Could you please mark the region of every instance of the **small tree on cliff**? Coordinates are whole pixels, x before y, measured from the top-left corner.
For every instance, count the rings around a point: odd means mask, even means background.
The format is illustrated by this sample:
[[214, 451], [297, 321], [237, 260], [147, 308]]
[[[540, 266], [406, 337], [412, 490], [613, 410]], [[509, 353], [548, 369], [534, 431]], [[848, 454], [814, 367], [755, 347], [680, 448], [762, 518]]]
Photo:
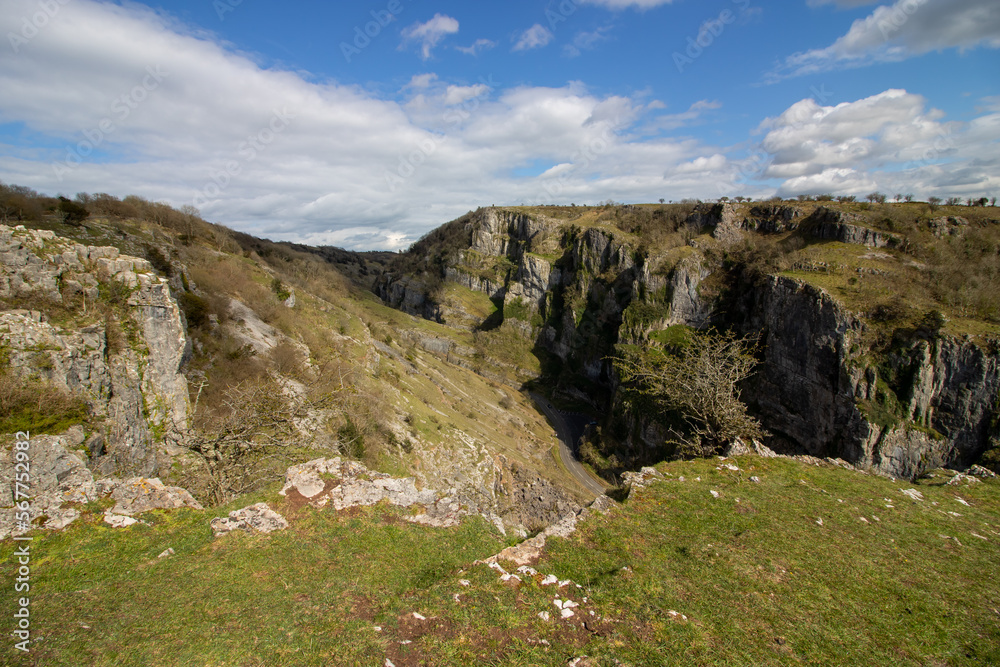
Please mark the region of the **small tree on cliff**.
[[668, 420], [682, 425], [681, 431], [674, 429], [682, 454], [709, 455], [737, 438], [747, 440], [758, 439], [767, 435], [758, 420], [748, 414], [747, 407], [739, 398], [739, 384], [752, 374], [757, 362], [752, 353], [756, 341], [752, 338], [739, 338], [730, 333], [716, 334], [691, 331], [684, 341], [668, 346], [655, 344], [645, 349], [622, 345], [614, 364], [628, 393], [651, 400]]

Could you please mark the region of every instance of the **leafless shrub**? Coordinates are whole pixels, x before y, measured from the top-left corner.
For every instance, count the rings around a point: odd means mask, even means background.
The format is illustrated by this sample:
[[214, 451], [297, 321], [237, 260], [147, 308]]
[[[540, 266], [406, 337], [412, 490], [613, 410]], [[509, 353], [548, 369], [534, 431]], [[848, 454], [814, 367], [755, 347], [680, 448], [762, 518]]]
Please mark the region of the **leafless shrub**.
[[721, 334], [691, 332], [686, 343], [669, 349], [656, 345], [649, 349], [622, 347], [613, 363], [628, 391], [648, 398], [665, 413], [671, 413], [679, 418], [686, 428], [677, 434], [678, 441], [703, 451], [710, 451], [737, 438], [749, 440], [767, 435], [759, 422], [748, 414], [747, 407], [739, 398], [739, 384], [752, 374], [758, 362], [751, 352], [755, 343], [752, 338], [738, 338], [731, 333]]

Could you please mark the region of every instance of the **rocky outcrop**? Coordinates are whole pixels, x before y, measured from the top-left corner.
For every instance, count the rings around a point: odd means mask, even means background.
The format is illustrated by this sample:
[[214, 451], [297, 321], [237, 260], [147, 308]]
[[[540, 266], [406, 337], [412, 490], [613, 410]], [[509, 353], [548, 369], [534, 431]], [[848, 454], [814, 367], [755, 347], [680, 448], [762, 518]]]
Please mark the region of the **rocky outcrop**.
[[548, 260], [528, 254], [523, 254], [513, 279], [505, 291], [505, 303], [510, 303], [519, 298], [528, 306], [530, 312], [544, 312], [548, 296], [553, 287], [558, 284], [561, 278], [561, 271], [553, 268]]
[[702, 297], [699, 289], [702, 282], [710, 273], [704, 264], [700, 255], [693, 255], [682, 260], [671, 274], [669, 282], [669, 317], [664, 324], [668, 326], [682, 324], [700, 329], [708, 325], [712, 312], [712, 303]]
[[587, 507], [569, 514], [546, 528], [537, 535], [526, 540], [516, 545], [503, 550], [497, 554], [488, 558], [481, 562], [488, 564], [497, 564], [501, 561], [509, 562], [519, 566], [527, 566], [539, 558], [548, 538], [553, 537], [568, 537], [574, 533], [579, 522], [594, 513], [607, 514], [614, 505], [614, 501], [603, 495], [597, 498]]
[[103, 324], [96, 324], [73, 331], [60, 331], [50, 324], [42, 313], [36, 311], [14, 310], [0, 313], [0, 343], [5, 349], [12, 369], [29, 369], [37, 376], [67, 390], [85, 392], [96, 399], [105, 398], [109, 395], [111, 387], [111, 373], [106, 361], [106, 336]]
[[900, 404], [895, 424], [880, 425], [868, 416], [866, 405], [876, 402], [878, 392], [887, 390], [876, 368], [869, 365], [857, 343], [866, 323], [841, 307], [827, 292], [792, 279], [773, 277], [760, 289], [746, 331], [762, 331], [764, 356], [756, 378], [745, 394], [768, 428], [817, 457], [840, 457], [855, 465], [902, 477], [911, 477], [931, 468], [942, 466], [969, 467], [985, 449], [997, 408], [995, 398], [1000, 390], [1000, 360], [976, 344], [945, 337], [916, 341], [883, 361], [899, 370], [892, 392]]
[[779, 205], [756, 205], [751, 208], [748, 215], [743, 221], [741, 226], [745, 230], [768, 234], [795, 231], [801, 224], [803, 217], [802, 211], [798, 207]]
[[[6, 348], [13, 372], [42, 379], [88, 397], [95, 415], [107, 418], [102, 436], [104, 460], [93, 462], [103, 474], [152, 474], [167, 460], [160, 457], [150, 429], [158, 431], [165, 453], [182, 440], [187, 427], [189, 401], [186, 380], [179, 370], [188, 352], [183, 316], [166, 279], [156, 276], [148, 260], [122, 255], [116, 248], [86, 246], [61, 238], [48, 231], [0, 226], [0, 297], [11, 299], [41, 298], [79, 307], [78, 322], [65, 330], [55, 328], [42, 312], [17, 310], [0, 313], [0, 344]], [[93, 305], [101, 296], [101, 286], [126, 299], [116, 327], [136, 331], [134, 336], [123, 335], [128, 345], [123, 349], [110, 349], [105, 319], [95, 319]]]
[[449, 527], [458, 525], [461, 516], [468, 513], [455, 499], [429, 489], [417, 490], [415, 478], [394, 478], [387, 474], [371, 471], [359, 463], [337, 457], [330, 459], [318, 459], [289, 468], [286, 474], [286, 482], [280, 493], [283, 497], [291, 494], [304, 499], [313, 507], [320, 508], [329, 505], [338, 511], [354, 507], [375, 505], [383, 501], [400, 507], [423, 506], [424, 511], [417, 515], [406, 517], [407, 521], [438, 527]]
[[951, 236], [962, 236], [969, 228], [969, 221], [963, 217], [957, 216], [942, 216], [928, 222], [928, 226], [931, 232], [938, 238], [945, 238]]
[[[133, 478], [123, 482], [112, 478], [97, 479], [87, 465], [87, 453], [83, 450], [84, 430], [77, 425], [60, 436], [36, 436], [28, 439], [28, 449], [20, 450], [13, 447], [16, 438], [12, 435], [0, 450], [0, 489], [4, 490], [0, 505], [0, 539], [12, 535], [19, 535], [39, 527], [49, 530], [57, 530], [68, 526], [80, 516], [79, 506], [110, 496], [117, 504], [105, 514], [107, 523], [117, 526], [126, 526], [136, 522], [132, 517], [154, 509], [202, 508], [188, 492], [181, 488], [164, 486], [158, 479]], [[17, 490], [26, 491], [23, 483], [19, 488], [17, 474], [25, 469], [16, 467], [15, 454], [18, 450], [27, 452], [28, 479], [27, 488], [29, 500], [26, 509], [18, 508], [13, 501], [18, 497]]]
[[256, 533], [267, 534], [286, 529], [290, 526], [287, 520], [269, 507], [266, 503], [262, 502], [232, 512], [226, 517], [219, 517], [212, 520], [211, 527], [216, 538], [238, 530], [248, 533]]
[[132, 478], [115, 484], [110, 496], [117, 502], [109, 512], [120, 515], [133, 516], [154, 510], [160, 510], [179, 509], [185, 507], [201, 510], [203, 508], [188, 491], [179, 487], [171, 487], [164, 485], [158, 478]]
[[501, 473], [496, 481], [497, 513], [507, 525], [523, 531], [551, 525], [561, 518], [580, 509], [580, 505], [565, 492], [549, 480], [514, 462], [507, 461], [505, 457], [501, 457]]
[[897, 235], [872, 229], [864, 225], [860, 217], [821, 207], [814, 212], [808, 219], [812, 235], [820, 239], [836, 241], [843, 243], [861, 245], [876, 248], [889, 247], [894, 248], [903, 246], [903, 238]]

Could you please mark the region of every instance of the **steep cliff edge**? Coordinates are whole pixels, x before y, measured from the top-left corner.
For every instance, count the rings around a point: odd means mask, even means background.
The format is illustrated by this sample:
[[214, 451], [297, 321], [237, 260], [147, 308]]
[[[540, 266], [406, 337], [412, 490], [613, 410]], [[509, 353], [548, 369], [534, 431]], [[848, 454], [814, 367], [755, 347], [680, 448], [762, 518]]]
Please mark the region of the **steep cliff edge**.
[[[610, 358], [618, 344], [670, 339], [672, 327], [718, 327], [760, 335], [760, 367], [742, 395], [775, 437], [775, 447], [840, 458], [891, 475], [912, 477], [937, 466], [967, 466], [977, 461], [996, 436], [1000, 386], [994, 324], [972, 325], [967, 317], [947, 326], [939, 308], [959, 313], [930, 287], [912, 286], [911, 275], [926, 283], [934, 280], [921, 260], [937, 227], [927, 214], [917, 214], [908, 226], [892, 220], [900, 212], [884, 208], [877, 211], [894, 231], [878, 228], [867, 209], [817, 206], [725, 204], [695, 206], [670, 222], [664, 208], [621, 207], [612, 210], [482, 209], [453, 223], [453, 239], [469, 239], [438, 255], [438, 264], [418, 274], [391, 269], [376, 281], [375, 291], [389, 305], [448, 323], [440, 314], [457, 310], [446, 298], [451, 288], [487, 295], [497, 308], [489, 320], [465, 312], [462, 325], [513, 330], [546, 361], [543, 380], [558, 394], [588, 403], [622, 445], [636, 453], [662, 445], [664, 431], [653, 416], [623, 414]], [[906, 315], [887, 315], [886, 289], [910, 281]], [[982, 236], [993, 239], [996, 221], [981, 221]], [[924, 313], [939, 323], [926, 326], [920, 318]]]
[[826, 292], [788, 277], [772, 277], [761, 287], [745, 325], [747, 331], [761, 331], [763, 358], [757, 376], [744, 393], [770, 429], [813, 455], [837, 457], [892, 475], [911, 477], [939, 466], [969, 467], [981, 456], [996, 428], [997, 398], [1000, 393], [1000, 358], [983, 345], [941, 334], [898, 339], [892, 350], [880, 355], [865, 346], [865, 319], [846, 310]]

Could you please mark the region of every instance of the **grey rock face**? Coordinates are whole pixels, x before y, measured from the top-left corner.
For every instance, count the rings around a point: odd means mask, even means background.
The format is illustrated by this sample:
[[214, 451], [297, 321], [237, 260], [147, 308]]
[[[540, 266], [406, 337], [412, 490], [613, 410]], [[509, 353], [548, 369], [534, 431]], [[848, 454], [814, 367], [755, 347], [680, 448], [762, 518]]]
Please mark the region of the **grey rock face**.
[[165, 279], [156, 276], [147, 260], [121, 255], [116, 248], [77, 245], [50, 232], [0, 226], [0, 296], [39, 294], [60, 302], [64, 294], [91, 302], [97, 298], [100, 282], [117, 281], [130, 288], [127, 317], [142, 329], [142, 347], [109, 355], [104, 324], [94, 324], [73, 332], [58, 331], [41, 314], [24, 311], [0, 312], [0, 343], [8, 349], [14, 373], [38, 376], [68, 390], [82, 392], [90, 401], [95, 414], [107, 416], [107, 432], [102, 435], [106, 455], [97, 468], [107, 474], [153, 474], [158, 466], [157, 454], [150, 436], [150, 426], [160, 426], [167, 442], [177, 442], [187, 428], [188, 396], [186, 380], [180, 371], [187, 347], [182, 315]]
[[532, 529], [553, 524], [569, 514], [579, 511], [580, 505], [563, 491], [548, 480], [501, 456], [500, 475], [496, 483], [497, 512], [507, 525]]
[[709, 272], [702, 263], [700, 256], [694, 256], [685, 259], [676, 267], [670, 278], [670, 316], [666, 326], [681, 324], [700, 329], [707, 325], [711, 316], [712, 308], [711, 303], [701, 297], [699, 287], [702, 281], [708, 276]]
[[204, 509], [185, 488], [165, 486], [160, 480], [155, 478], [151, 479], [137, 477], [129, 479], [119, 484], [112, 493], [112, 498], [117, 502], [110, 512], [120, 515], [132, 516], [159, 509], [178, 509], [184, 507], [200, 510]]
[[110, 372], [105, 362], [106, 345], [104, 327], [96, 325], [76, 332], [60, 332], [47, 322], [40, 313], [21, 310], [0, 312], [0, 344], [7, 348], [12, 368], [16, 371], [24, 369], [70, 391], [84, 391], [96, 399], [107, 398], [111, 385]]
[[916, 343], [905, 360], [913, 379], [901, 391], [907, 412], [901, 425], [886, 429], [868, 421], [859, 404], [872, 396], [878, 377], [871, 368], [866, 372], [852, 347], [865, 323], [843, 309], [826, 292], [791, 279], [774, 277], [759, 293], [747, 330], [764, 332], [764, 360], [745, 397], [755, 406], [769, 429], [801, 445], [810, 455], [839, 457], [863, 468], [873, 468], [890, 475], [906, 477], [940, 465], [968, 467], [985, 448], [995, 408], [993, 399], [1000, 390], [1000, 360], [975, 344], [947, 338]]
[[[158, 479], [133, 478], [125, 482], [113, 479], [95, 479], [85, 460], [83, 453], [74, 450], [83, 443], [83, 429], [76, 426], [60, 436], [38, 436], [30, 438], [28, 452], [30, 472], [29, 524], [42, 517], [47, 517], [41, 528], [52, 530], [64, 528], [80, 516], [79, 510], [68, 506], [88, 503], [109, 495], [117, 501], [115, 507], [106, 514], [119, 519], [113, 519], [108, 523], [128, 525], [135, 522], [122, 519], [154, 509], [173, 509], [183, 507], [202, 508], [185, 489], [164, 486]], [[0, 539], [28, 532], [19, 528], [14, 501], [15, 495], [16, 469], [11, 447], [15, 441], [12, 435], [7, 446], [0, 448], [0, 489], [4, 490], [0, 503]]]
[[888, 247], [900, 247], [903, 243], [903, 239], [896, 235], [871, 229], [863, 225], [857, 217], [821, 207], [810, 216], [809, 221], [812, 225], [812, 234], [818, 238], [826, 240], [832, 240], [850, 244], [862, 245], [875, 248]]

